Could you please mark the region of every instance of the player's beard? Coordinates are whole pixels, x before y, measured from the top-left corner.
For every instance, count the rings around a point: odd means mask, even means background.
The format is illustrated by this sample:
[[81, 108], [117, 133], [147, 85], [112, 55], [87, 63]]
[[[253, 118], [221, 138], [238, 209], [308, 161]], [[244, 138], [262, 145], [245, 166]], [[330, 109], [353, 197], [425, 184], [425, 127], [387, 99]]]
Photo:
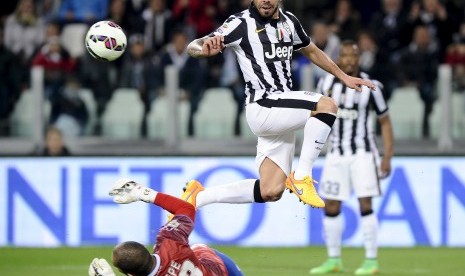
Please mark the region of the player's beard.
[[265, 15], [260, 12], [261, 11], [259, 7], [256, 6], [254, 2], [252, 2], [252, 6], [253, 4], [258, 11], [261, 17], [265, 18], [266, 19], [272, 19], [273, 17], [276, 13], [279, 7], [279, 1], [278, 3], [271, 13], [269, 14], [271, 15]]

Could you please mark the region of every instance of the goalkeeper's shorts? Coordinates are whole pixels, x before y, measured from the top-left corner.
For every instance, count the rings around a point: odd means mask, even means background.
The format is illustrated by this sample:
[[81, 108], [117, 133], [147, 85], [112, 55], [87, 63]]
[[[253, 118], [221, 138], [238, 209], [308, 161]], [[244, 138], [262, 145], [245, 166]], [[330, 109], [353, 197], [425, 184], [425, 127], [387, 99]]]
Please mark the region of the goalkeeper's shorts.
[[234, 261], [228, 256], [221, 252], [217, 250], [214, 250], [217, 255], [222, 259], [226, 267], [229, 276], [243, 276], [243, 274], [240, 269]]

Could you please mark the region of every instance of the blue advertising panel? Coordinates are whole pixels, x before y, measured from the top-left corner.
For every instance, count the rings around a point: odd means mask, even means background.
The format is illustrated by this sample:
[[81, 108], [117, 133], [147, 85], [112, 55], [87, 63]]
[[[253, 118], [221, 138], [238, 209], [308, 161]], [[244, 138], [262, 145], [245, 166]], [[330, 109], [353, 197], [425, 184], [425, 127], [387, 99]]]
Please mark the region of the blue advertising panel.
[[[0, 246], [58, 246], [111, 245], [126, 240], [134, 240], [148, 244], [152, 243], [157, 231], [167, 218], [167, 211], [141, 202], [127, 205], [114, 204], [108, 194], [113, 182], [120, 177], [129, 177], [154, 189], [174, 195], [180, 195], [185, 182], [191, 179], [198, 179], [207, 187], [229, 183], [240, 179], [257, 177], [257, 170], [253, 157], [202, 157], [122, 158], [0, 158]], [[380, 246], [465, 246], [465, 158], [398, 157], [393, 160], [393, 170], [391, 176], [380, 183], [384, 195], [375, 199], [374, 204], [380, 223], [379, 242]], [[196, 221], [196, 228], [190, 239], [194, 243], [223, 244], [246, 246], [302, 246], [323, 244], [322, 225], [323, 211], [302, 205], [293, 194], [285, 193], [279, 202], [260, 204], [214, 204], [200, 208]], [[353, 198], [343, 205], [345, 228], [343, 236], [345, 245], [358, 246], [363, 244], [357, 200]], [[313, 174], [316, 180], [321, 175], [323, 159], [319, 159], [315, 165]]]

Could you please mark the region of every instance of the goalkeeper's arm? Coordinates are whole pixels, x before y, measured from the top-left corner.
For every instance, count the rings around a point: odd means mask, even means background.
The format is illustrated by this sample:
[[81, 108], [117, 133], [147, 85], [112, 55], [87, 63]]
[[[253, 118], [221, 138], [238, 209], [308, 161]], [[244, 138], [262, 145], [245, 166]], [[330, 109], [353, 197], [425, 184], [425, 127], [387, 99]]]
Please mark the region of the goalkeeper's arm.
[[121, 204], [125, 204], [137, 201], [143, 201], [147, 203], [152, 203], [166, 210], [174, 215], [184, 215], [189, 217], [193, 221], [194, 221], [196, 209], [193, 205], [178, 198], [162, 193], [156, 191], [147, 187], [142, 186], [134, 181], [126, 179], [120, 179], [115, 184], [109, 194], [114, 197], [114, 202]]
[[196, 211], [193, 205], [185, 201], [167, 194], [162, 193], [158, 192], [154, 202], [154, 204], [161, 207], [167, 211], [174, 215], [184, 215], [188, 217], [193, 221], [195, 220], [195, 215]]

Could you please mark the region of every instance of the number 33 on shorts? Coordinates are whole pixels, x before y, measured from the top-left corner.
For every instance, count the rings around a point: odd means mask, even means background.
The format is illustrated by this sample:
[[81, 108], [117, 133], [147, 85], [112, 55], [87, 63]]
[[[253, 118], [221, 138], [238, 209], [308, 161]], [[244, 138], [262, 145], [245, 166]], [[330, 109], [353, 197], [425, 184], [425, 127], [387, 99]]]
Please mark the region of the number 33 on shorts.
[[325, 194], [332, 195], [339, 195], [340, 191], [340, 183], [338, 182], [328, 181], [326, 181], [322, 183], [322, 188]]

